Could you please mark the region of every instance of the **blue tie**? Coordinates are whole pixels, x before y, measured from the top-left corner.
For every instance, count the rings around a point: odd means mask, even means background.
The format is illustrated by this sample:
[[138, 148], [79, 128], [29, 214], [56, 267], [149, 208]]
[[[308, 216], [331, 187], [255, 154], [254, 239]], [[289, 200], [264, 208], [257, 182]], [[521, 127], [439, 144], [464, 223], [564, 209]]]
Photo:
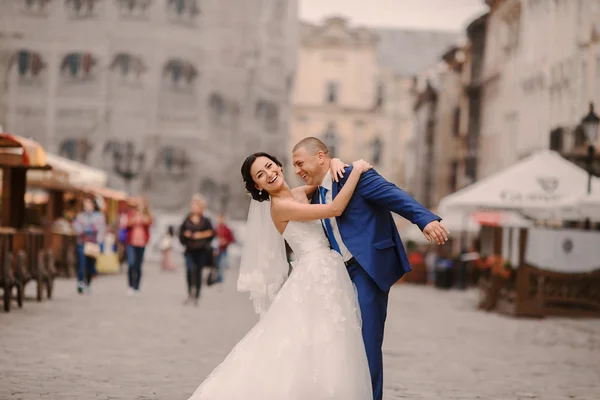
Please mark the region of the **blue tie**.
[[[324, 222], [327, 233], [332, 249], [336, 251], [341, 254], [341, 252], [338, 244], [333, 233], [333, 230], [329, 219], [324, 219], [323, 222]], [[319, 189], [321, 201], [321, 204], [326, 204], [326, 196], [327, 188], [320, 186]]]

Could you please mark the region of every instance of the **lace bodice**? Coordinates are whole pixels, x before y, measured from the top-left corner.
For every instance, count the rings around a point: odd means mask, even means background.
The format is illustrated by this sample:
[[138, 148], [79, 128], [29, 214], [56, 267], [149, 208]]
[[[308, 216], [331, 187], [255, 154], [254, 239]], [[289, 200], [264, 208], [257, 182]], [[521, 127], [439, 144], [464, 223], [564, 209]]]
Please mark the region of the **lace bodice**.
[[320, 221], [289, 221], [283, 235], [297, 257], [300, 257], [304, 254], [320, 250], [324, 250], [328, 251], [330, 248], [329, 242], [324, 232]]

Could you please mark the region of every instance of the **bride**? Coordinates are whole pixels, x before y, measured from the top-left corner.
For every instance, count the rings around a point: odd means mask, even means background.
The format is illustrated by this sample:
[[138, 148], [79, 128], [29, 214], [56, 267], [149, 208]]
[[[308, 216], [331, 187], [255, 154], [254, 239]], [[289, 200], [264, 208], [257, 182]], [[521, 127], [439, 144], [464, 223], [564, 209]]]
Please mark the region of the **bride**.
[[[331, 249], [321, 220], [340, 215], [348, 204], [362, 173], [372, 168], [367, 162], [361, 160], [353, 163], [353, 169], [341, 191], [330, 204], [309, 204], [308, 197], [316, 188], [305, 186], [291, 190], [284, 180], [281, 163], [274, 157], [265, 153], [254, 153], [246, 159], [241, 170], [246, 188], [253, 198], [248, 219], [247, 236], [241, 260], [238, 290], [249, 292], [261, 319], [234, 348], [221, 365], [217, 367], [197, 389], [189, 400], [323, 400], [327, 399], [372, 400], [371, 380], [361, 330], [360, 312], [356, 293], [341, 256]], [[298, 259], [289, 278], [283, 238], [292, 248]]]

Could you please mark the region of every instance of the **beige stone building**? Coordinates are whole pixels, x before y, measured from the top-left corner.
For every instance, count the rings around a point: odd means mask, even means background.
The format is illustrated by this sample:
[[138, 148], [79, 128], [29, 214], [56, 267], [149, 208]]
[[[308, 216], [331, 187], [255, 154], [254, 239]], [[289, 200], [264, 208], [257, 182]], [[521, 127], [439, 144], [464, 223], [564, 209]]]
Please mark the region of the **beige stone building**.
[[429, 208], [435, 208], [441, 198], [456, 190], [459, 183], [459, 170], [462, 153], [462, 143], [460, 135], [461, 105], [463, 91], [462, 78], [462, 70], [464, 62], [464, 49], [457, 47], [451, 47], [442, 56], [439, 64], [422, 73], [417, 79], [417, 90], [413, 113], [414, 119], [413, 131], [407, 146], [406, 169], [406, 188], [416, 199]]
[[[587, 144], [580, 122], [588, 110], [588, 102], [595, 102], [597, 111], [600, 104], [600, 0], [569, 1], [519, 0], [488, 0], [489, 12], [471, 22], [467, 28], [461, 68], [456, 70], [446, 62], [420, 73], [415, 111], [414, 135], [409, 142], [406, 172], [407, 187], [417, 199], [434, 208], [442, 196], [501, 170], [537, 150], [551, 148], [584, 167], [586, 159]], [[596, 157], [596, 171], [600, 167], [600, 156]], [[455, 106], [455, 118], [448, 117]]]
[[481, 135], [479, 139], [479, 168], [478, 179], [489, 175], [540, 149], [548, 148], [554, 134], [553, 149], [569, 153], [582, 147], [584, 141], [578, 126], [582, 117], [588, 112], [588, 102], [593, 101], [598, 105], [600, 101], [600, 46], [597, 39], [600, 28], [600, 0], [569, 1], [511, 0], [487, 0], [490, 10], [487, 24], [482, 85]]
[[207, 196], [212, 209], [224, 208], [234, 216], [243, 216], [247, 209], [247, 200], [239, 173], [242, 160], [250, 151], [265, 150], [281, 155], [286, 154], [290, 96], [294, 73], [298, 29], [296, 0], [227, 0], [206, 2], [198, 0], [12, 0], [0, 2], [0, 121], [6, 130], [39, 140], [49, 151], [107, 170], [111, 186], [147, 195], [155, 209], [176, 212], [184, 210], [192, 193], [201, 192]]
[[426, 66], [431, 64], [457, 37], [455, 33], [385, 29], [371, 29], [351, 26], [344, 18], [332, 17], [317, 25], [302, 23], [297, 73], [294, 89], [289, 148], [304, 136], [316, 136], [322, 138], [332, 149], [335, 155], [349, 161], [360, 158], [364, 158], [374, 163], [383, 176], [402, 187], [404, 183], [404, 149], [411, 132], [413, 122], [412, 115], [414, 76]]

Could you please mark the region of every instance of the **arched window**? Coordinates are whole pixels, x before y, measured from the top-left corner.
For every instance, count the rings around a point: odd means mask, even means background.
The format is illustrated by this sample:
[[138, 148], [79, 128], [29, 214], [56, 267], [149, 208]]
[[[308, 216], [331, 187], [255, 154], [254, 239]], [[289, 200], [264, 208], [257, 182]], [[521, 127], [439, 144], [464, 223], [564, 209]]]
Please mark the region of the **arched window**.
[[16, 2], [18, 1], [22, 4], [19, 4], [21, 10], [26, 14], [39, 17], [40, 16], [47, 16], [49, 9], [48, 4], [53, 0], [13, 0]]
[[171, 17], [174, 17], [176, 21], [193, 21], [201, 13], [200, 8], [198, 0], [167, 0], [167, 11]]
[[152, 4], [153, 0], [115, 0], [119, 11], [119, 16], [126, 18], [143, 18], [148, 16], [148, 10]]
[[148, 70], [144, 62], [140, 57], [127, 53], [119, 53], [114, 56], [109, 68], [112, 72], [125, 79], [130, 79], [139, 80], [142, 74]]
[[103, 0], [65, 0], [65, 6], [70, 17], [75, 18], [88, 18], [92, 17], [96, 14], [98, 5], [98, 3]]
[[187, 91], [193, 89], [193, 85], [199, 74], [199, 73], [195, 65], [188, 61], [174, 58], [166, 62], [163, 68], [163, 79], [165, 84], [172, 89], [186, 90]]
[[29, 81], [35, 81], [39, 79], [42, 72], [47, 66], [40, 53], [23, 49], [16, 52], [10, 61], [11, 65], [15, 65], [17, 69], [18, 78], [21, 83]]
[[550, 133], [550, 150], [558, 151], [559, 152], [563, 150], [564, 142], [563, 133], [564, 135], [563, 129], [561, 128], [555, 128], [557, 129], [553, 129]]

